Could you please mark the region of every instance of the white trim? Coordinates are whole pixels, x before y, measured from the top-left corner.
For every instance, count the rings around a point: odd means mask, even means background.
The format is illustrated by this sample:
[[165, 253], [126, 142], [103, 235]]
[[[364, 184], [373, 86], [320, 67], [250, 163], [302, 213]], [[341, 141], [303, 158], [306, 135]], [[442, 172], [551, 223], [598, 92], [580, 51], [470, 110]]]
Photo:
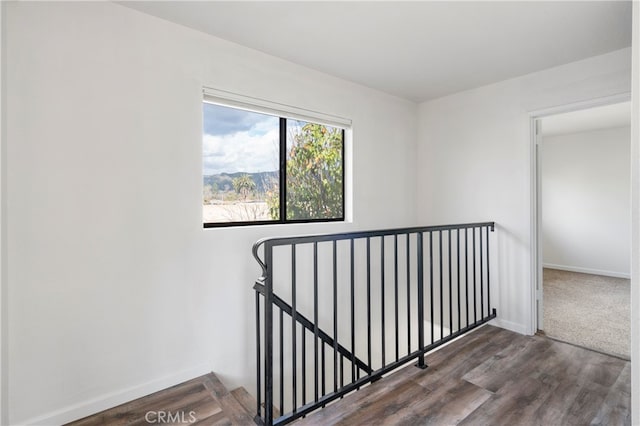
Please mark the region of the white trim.
[[521, 334], [526, 335], [530, 334], [527, 326], [522, 324], [516, 323], [499, 318], [495, 318], [489, 322], [489, 324], [508, 330]]
[[532, 335], [536, 333], [540, 326], [542, 326], [538, 313], [540, 309], [538, 302], [540, 298], [539, 293], [541, 279], [541, 246], [538, 242], [540, 233], [539, 228], [540, 224], [538, 218], [541, 217], [538, 188], [540, 185], [539, 163], [537, 157], [539, 154], [539, 117], [530, 116], [530, 159], [531, 189], [530, 199], [531, 207], [530, 218], [531, 248], [531, 283], [530, 296], [532, 301], [529, 316], [529, 326], [527, 334]]
[[564, 105], [559, 105], [529, 112], [529, 117], [540, 118], [552, 115], [588, 109], [600, 106], [611, 105], [619, 103], [627, 102], [631, 100], [631, 92], [622, 93], [595, 99], [577, 102]]
[[337, 116], [284, 104], [234, 93], [222, 90], [207, 87], [203, 87], [204, 101], [231, 107], [288, 118], [328, 125], [333, 127], [350, 128], [352, 124], [351, 120]]
[[631, 276], [630, 273], [601, 270], [589, 268], [585, 268], [572, 266], [543, 263], [543, 267], [546, 268], [565, 271], [582, 273], [596, 275], [612, 277], [630, 279]]
[[185, 370], [144, 383], [113, 392], [72, 405], [34, 418], [16, 421], [11, 422], [14, 424], [27, 425], [42, 425], [65, 424], [142, 397], [203, 375], [208, 374], [211, 370], [210, 366], [203, 364], [190, 369]]

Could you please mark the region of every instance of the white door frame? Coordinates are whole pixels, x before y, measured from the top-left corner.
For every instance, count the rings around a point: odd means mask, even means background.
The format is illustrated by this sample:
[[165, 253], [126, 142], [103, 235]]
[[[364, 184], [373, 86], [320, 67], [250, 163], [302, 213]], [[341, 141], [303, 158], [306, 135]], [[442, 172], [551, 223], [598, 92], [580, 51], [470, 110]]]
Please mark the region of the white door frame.
[[531, 299], [529, 333], [533, 335], [543, 327], [543, 318], [539, 312], [542, 308], [542, 260], [541, 233], [541, 202], [540, 197], [541, 193], [540, 176], [539, 145], [538, 127], [541, 119], [545, 117], [558, 114], [631, 101], [631, 92], [621, 93], [621, 94], [543, 109], [529, 112], [530, 126], [530, 163], [531, 207], [530, 214], [531, 218], [530, 225], [531, 253], [530, 264], [530, 295]]

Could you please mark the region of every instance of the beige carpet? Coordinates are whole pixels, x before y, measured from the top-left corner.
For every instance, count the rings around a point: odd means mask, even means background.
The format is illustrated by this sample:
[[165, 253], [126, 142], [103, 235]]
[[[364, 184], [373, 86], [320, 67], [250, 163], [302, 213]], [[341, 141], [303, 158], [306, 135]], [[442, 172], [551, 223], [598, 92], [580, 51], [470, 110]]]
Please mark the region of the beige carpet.
[[625, 279], [562, 271], [545, 268], [543, 273], [544, 283], [544, 332], [550, 337], [607, 353], [630, 358], [630, 280]]

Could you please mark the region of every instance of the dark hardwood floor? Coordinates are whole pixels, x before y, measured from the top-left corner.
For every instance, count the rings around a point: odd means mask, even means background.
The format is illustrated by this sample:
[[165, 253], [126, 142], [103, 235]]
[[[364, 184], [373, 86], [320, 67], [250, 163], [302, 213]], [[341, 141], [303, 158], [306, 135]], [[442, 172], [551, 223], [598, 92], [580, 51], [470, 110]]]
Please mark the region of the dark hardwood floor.
[[630, 362], [539, 336], [524, 336], [492, 326], [486, 326], [428, 356], [427, 363], [430, 367], [424, 370], [408, 366], [314, 414], [298, 422], [302, 425], [523, 425], [630, 425]]
[[150, 424], [173, 425], [213, 425], [220, 426], [243, 425], [255, 425], [249, 412], [255, 412], [255, 400], [242, 388], [229, 392], [213, 373], [203, 376], [85, 418], [69, 424], [74, 426], [123, 425], [146, 425]]
[[[630, 362], [621, 359], [549, 339], [543, 336], [524, 336], [492, 326], [485, 326], [427, 356], [428, 369], [424, 370], [408, 366], [294, 423], [302, 425], [483, 425], [539, 425], [550, 426], [581, 425], [630, 425]], [[185, 417], [170, 424], [253, 425], [252, 415], [255, 411], [255, 400], [241, 388], [229, 393], [213, 373], [75, 422], [77, 426], [108, 425], [158, 424], [156, 417], [144, 418], [149, 411], [159, 412], [185, 413]], [[195, 423], [188, 415], [194, 411]]]

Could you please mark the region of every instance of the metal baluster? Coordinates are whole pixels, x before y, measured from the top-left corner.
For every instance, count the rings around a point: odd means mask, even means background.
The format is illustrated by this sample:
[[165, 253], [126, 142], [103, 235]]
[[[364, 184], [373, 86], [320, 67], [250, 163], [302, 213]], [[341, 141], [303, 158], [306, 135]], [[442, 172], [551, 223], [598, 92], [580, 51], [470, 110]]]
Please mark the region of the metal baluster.
[[306, 380], [307, 375], [306, 362], [306, 330], [304, 326], [301, 326], [301, 335], [302, 349], [301, 353], [302, 365], [302, 405], [306, 405], [306, 387], [307, 389]]
[[458, 329], [459, 331], [461, 328], [461, 306], [460, 283], [460, 229], [457, 229], [456, 235], [457, 241], [456, 247], [457, 251], [457, 299]]
[[355, 355], [356, 351], [355, 344], [355, 283], [354, 260], [354, 240], [350, 238], [350, 260], [351, 264], [350, 273], [351, 317], [351, 354], [352, 376], [352, 382], [356, 382], [356, 366]]
[[444, 322], [443, 311], [443, 302], [444, 304], [443, 297], [443, 249], [442, 244], [443, 236], [442, 231], [439, 231], [439, 273], [440, 281], [439, 279], [440, 287], [440, 303], [439, 307], [440, 315], [440, 339], [444, 338], [443, 327]]
[[406, 295], [407, 297], [407, 354], [411, 354], [411, 292], [411, 288], [410, 247], [410, 235], [408, 232], [406, 235], [406, 262], [407, 266], [406, 269], [407, 291]]
[[368, 366], [370, 370], [372, 367], [372, 361], [371, 338], [371, 288], [370, 247], [370, 239], [368, 236], [366, 239], [366, 254], [367, 258], [366, 265], [367, 269], [366, 278], [367, 293], [366, 297], [367, 307], [367, 346]]
[[484, 316], [484, 300], [483, 283], [484, 279], [483, 266], [483, 242], [482, 227], [480, 227], [478, 231], [479, 231], [479, 239], [480, 273], [480, 314], [481, 320]]
[[477, 298], [476, 275], [476, 251], [475, 226], [472, 229], [472, 242], [473, 246], [472, 250], [473, 256], [472, 254], [473, 268], [473, 291], [474, 323], [477, 322]]
[[[489, 314], [491, 313], [490, 294], [490, 272], [489, 249], [489, 227], [487, 227], [486, 232], [486, 245], [487, 257], [486, 255], [487, 261], [486, 259], [487, 265], [487, 306]], [[492, 224], [491, 229], [493, 232], [493, 226]]]
[[292, 307], [292, 386], [292, 394], [293, 412], [297, 412], [297, 330], [296, 326], [297, 322], [297, 304], [296, 271], [296, 245], [292, 243], [291, 250], [291, 275]]
[[280, 413], [284, 413], [284, 347], [283, 343], [284, 337], [284, 329], [283, 310], [279, 308], [279, 331], [280, 335], [279, 340], [279, 356], [280, 354], [279, 365], [280, 369], [279, 374], [280, 400]]
[[338, 358], [338, 316], [337, 312], [338, 308], [337, 285], [337, 242], [335, 239], [333, 242], [333, 321], [334, 329], [333, 333], [334, 345], [333, 344], [334, 352], [334, 392], [337, 392], [338, 372], [337, 374]]
[[453, 322], [452, 303], [452, 272], [451, 249], [451, 231], [449, 228], [448, 233], [448, 253], [449, 283], [449, 292], [448, 296], [449, 302], [449, 325], [450, 330], [449, 335], [453, 334], [453, 327], [452, 320]]
[[262, 394], [261, 375], [261, 340], [260, 317], [260, 295], [257, 290], [255, 294], [256, 308], [256, 359], [257, 363], [256, 367], [257, 375], [257, 385], [256, 389], [257, 409], [257, 417], [262, 419], [261, 404], [262, 400], [261, 398]]
[[381, 350], [382, 364], [383, 368], [386, 365], [385, 360], [386, 345], [385, 342], [385, 281], [385, 238], [383, 235], [381, 238], [381, 260], [380, 258], [381, 264], [381, 326], [382, 324], [381, 337], [382, 348]]
[[340, 387], [343, 387], [344, 385], [344, 356], [341, 355], [340, 360]]
[[[433, 277], [434, 273], [433, 272], [433, 237], [432, 232], [429, 232], [429, 254], [430, 276], [430, 324], [431, 340], [431, 344], [435, 343], [434, 342], [434, 321], [433, 288], [433, 281], [434, 283]], [[419, 263], [423, 263], [420, 260]]]
[[466, 320], [467, 328], [470, 324], [469, 323], [469, 288], [468, 271], [469, 267], [468, 260], [468, 230], [469, 229], [465, 228], [465, 294], [466, 316]]
[[316, 403], [319, 399], [319, 347], [318, 336], [319, 332], [318, 319], [318, 243], [314, 241], [313, 248], [313, 267], [314, 279], [313, 277], [314, 293], [314, 394]]
[[399, 311], [398, 288], [398, 237], [397, 233], [394, 237], [394, 291], [395, 299], [394, 297], [395, 307], [395, 348], [396, 362], [399, 358]]
[[325, 357], [326, 359], [325, 342], [321, 341], [320, 347], [321, 353], [321, 394], [322, 396], [326, 395], [326, 362]]

